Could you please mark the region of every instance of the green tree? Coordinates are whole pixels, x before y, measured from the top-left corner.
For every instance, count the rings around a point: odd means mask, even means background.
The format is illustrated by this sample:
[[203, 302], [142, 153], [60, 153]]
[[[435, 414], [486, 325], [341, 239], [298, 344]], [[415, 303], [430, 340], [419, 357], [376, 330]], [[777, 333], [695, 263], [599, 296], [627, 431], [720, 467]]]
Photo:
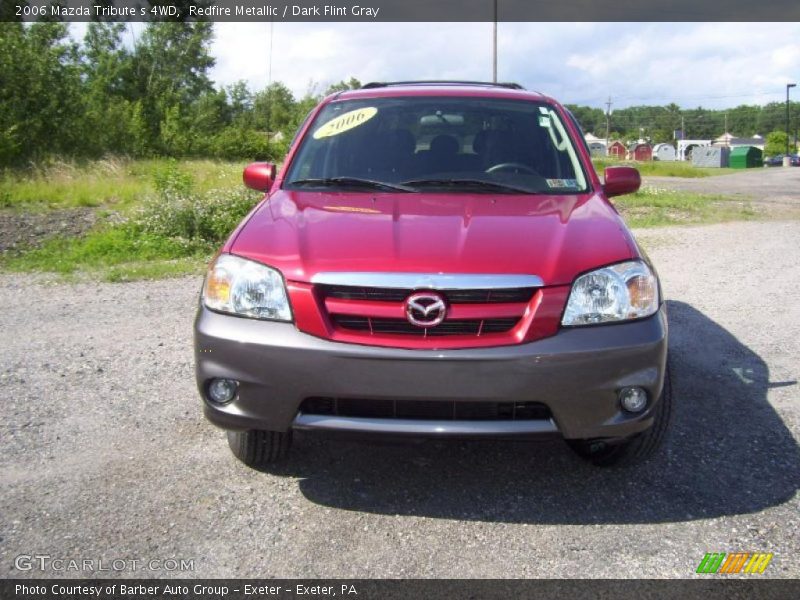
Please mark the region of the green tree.
[[787, 136], [785, 131], [773, 131], [767, 135], [764, 151], [765, 156], [774, 156], [786, 153]]
[[350, 90], [358, 89], [362, 87], [362, 83], [356, 78], [351, 76], [347, 82], [343, 80], [337, 83], [331, 84], [326, 90], [324, 94], [326, 96], [333, 93]]
[[213, 35], [213, 24], [208, 22], [186, 23], [149, 23], [135, 47], [132, 59], [132, 67], [134, 83], [133, 99], [141, 102], [142, 115], [147, 128], [145, 132], [149, 147], [158, 152], [170, 151], [161, 138], [161, 127], [175, 124], [175, 108], [190, 105], [197, 97], [214, 90], [207, 72], [214, 64], [214, 58], [208, 53]]
[[87, 137], [86, 152], [92, 155], [99, 155], [112, 150], [117, 153], [126, 153], [135, 151], [132, 134], [134, 107], [131, 101], [132, 57], [121, 42], [125, 26], [119, 23], [94, 22], [89, 24], [84, 38], [82, 60], [84, 117], [86, 130], [94, 133]]
[[17, 23], [0, 22], [0, 139], [0, 160], [3, 165], [19, 163], [49, 154], [74, 154], [84, 147], [84, 133], [81, 129], [81, 82], [77, 46], [69, 40], [66, 25], [61, 23], [37, 23], [27, 26]]
[[287, 86], [279, 82], [275, 82], [254, 96], [254, 108], [257, 128], [272, 133], [277, 132], [290, 133], [291, 126], [294, 121], [294, 115], [296, 108], [296, 103], [293, 95]]

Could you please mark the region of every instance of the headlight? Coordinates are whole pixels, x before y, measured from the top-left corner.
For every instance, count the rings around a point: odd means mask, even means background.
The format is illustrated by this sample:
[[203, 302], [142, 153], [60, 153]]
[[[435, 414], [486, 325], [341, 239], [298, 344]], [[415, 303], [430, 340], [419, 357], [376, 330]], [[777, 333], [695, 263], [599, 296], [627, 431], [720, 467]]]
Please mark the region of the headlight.
[[659, 306], [658, 285], [656, 277], [645, 263], [640, 261], [629, 261], [592, 271], [577, 278], [573, 284], [562, 322], [563, 326], [575, 326], [628, 320], [650, 316], [656, 312]]
[[229, 254], [222, 254], [210, 265], [203, 291], [203, 300], [208, 309], [254, 318], [284, 321], [292, 321], [291, 312], [282, 276], [278, 271], [259, 263]]

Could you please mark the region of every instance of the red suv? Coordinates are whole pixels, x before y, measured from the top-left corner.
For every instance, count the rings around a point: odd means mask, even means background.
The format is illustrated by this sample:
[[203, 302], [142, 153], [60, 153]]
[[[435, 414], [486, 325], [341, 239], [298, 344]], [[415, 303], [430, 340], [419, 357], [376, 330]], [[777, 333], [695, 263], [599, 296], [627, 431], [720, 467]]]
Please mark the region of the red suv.
[[284, 459], [296, 429], [439, 437], [563, 437], [576, 452], [599, 466], [644, 459], [660, 444], [669, 420], [671, 399], [667, 365], [667, 319], [657, 274], [608, 198], [637, 191], [641, 180], [635, 168], [609, 167], [600, 181], [594, 170], [580, 128], [571, 113], [553, 99], [512, 84], [456, 82], [372, 83], [325, 98], [303, 123], [279, 173], [272, 164], [256, 163], [245, 168], [244, 183], [267, 194], [230, 237], [209, 267], [195, 324], [196, 375], [207, 418], [226, 429], [233, 453], [252, 467]]

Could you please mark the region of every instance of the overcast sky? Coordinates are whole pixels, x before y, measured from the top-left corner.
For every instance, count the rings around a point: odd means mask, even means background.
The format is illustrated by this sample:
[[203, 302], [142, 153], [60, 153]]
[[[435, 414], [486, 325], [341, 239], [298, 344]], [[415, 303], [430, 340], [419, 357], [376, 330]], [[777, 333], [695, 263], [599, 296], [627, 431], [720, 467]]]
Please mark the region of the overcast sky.
[[[800, 23], [500, 23], [499, 28], [499, 80], [516, 82], [551, 95], [564, 102], [601, 107], [610, 95], [614, 107], [675, 102], [685, 108], [720, 108], [785, 100], [785, 83], [800, 82]], [[452, 79], [491, 80], [492, 23], [277, 23], [273, 24], [271, 80], [284, 82], [300, 97], [314, 84], [319, 93], [330, 83], [356, 76], [361, 82], [412, 79]], [[270, 23], [216, 23], [213, 50], [217, 63], [211, 74], [219, 86], [243, 79], [255, 90], [265, 87], [270, 77]], [[82, 37], [86, 24], [75, 24], [72, 35]]]
[[[663, 104], [673, 101], [684, 107], [702, 106], [712, 108], [785, 100], [785, 83], [800, 80], [800, 24], [700, 23], [616, 23], [500, 23], [499, 28], [499, 80], [517, 82], [552, 95], [561, 101], [601, 107], [610, 94], [616, 107], [638, 104]], [[354, 76], [362, 81], [435, 78], [489, 80], [491, 76], [491, 23], [337, 23], [275, 23], [272, 44], [272, 80], [285, 82], [296, 94], [303, 94], [312, 82], [322, 89], [329, 83]], [[243, 78], [255, 88], [263, 87], [269, 79], [270, 23], [217, 23], [214, 52], [218, 62], [212, 74], [219, 84], [228, 84]]]

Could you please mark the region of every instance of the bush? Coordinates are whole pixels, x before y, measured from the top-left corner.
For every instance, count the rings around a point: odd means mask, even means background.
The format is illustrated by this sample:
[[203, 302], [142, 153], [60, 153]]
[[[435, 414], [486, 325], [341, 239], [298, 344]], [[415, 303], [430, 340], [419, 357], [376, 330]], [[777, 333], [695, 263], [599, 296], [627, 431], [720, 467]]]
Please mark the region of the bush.
[[155, 175], [155, 185], [159, 195], [146, 202], [132, 223], [134, 228], [144, 234], [177, 240], [196, 248], [211, 250], [223, 242], [254, 205], [256, 201], [253, 193], [245, 189], [211, 190], [203, 194], [196, 194], [191, 176], [180, 171], [174, 163]]
[[239, 129], [232, 126], [224, 129], [209, 139], [205, 154], [225, 159], [242, 159], [257, 160], [262, 159], [267, 160], [272, 157], [270, 145], [265, 134], [254, 131]]

